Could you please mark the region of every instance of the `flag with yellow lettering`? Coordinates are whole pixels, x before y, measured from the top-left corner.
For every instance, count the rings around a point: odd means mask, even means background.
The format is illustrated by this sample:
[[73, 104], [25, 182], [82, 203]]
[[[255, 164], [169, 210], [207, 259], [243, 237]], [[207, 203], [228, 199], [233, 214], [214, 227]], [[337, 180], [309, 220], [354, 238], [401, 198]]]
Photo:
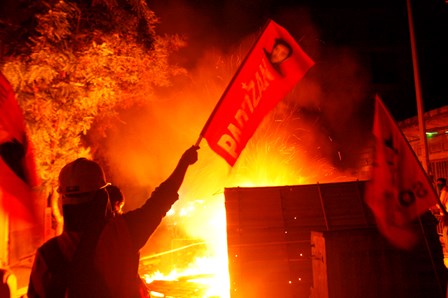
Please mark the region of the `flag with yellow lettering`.
[[212, 149], [226, 160], [233, 167], [238, 157], [267, 113], [272, 110], [279, 101], [286, 96], [311, 67], [314, 63], [301, 48], [291, 35], [282, 27], [270, 19], [261, 35], [255, 43], [224, 92], [201, 132], [201, 136], [205, 138]]
[[381, 233], [396, 247], [404, 249], [411, 249], [418, 241], [416, 232], [411, 223], [431, 207], [438, 203], [437, 194], [414, 152], [394, 120], [378, 96], [375, 100], [375, 112], [373, 128], [373, 132], [375, 139], [375, 152], [371, 179], [367, 184], [365, 195], [366, 202], [375, 215], [377, 226]]

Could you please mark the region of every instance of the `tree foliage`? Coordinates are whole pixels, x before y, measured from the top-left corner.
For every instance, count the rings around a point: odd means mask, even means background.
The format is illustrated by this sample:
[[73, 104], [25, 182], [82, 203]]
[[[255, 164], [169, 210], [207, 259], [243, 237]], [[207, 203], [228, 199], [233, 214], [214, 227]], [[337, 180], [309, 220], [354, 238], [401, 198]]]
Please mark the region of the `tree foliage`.
[[45, 8], [35, 15], [34, 27], [30, 28], [28, 38], [20, 42], [20, 46], [9, 49], [1, 62], [1, 69], [13, 86], [20, 104], [24, 112], [36, 153], [37, 165], [40, 177], [47, 187], [54, 188], [57, 182], [57, 175], [63, 165], [78, 157], [90, 157], [91, 151], [98, 143], [85, 145], [85, 136], [94, 129], [103, 133], [120, 110], [149, 101], [156, 86], [169, 86], [171, 78], [185, 73], [184, 69], [169, 64], [170, 53], [185, 45], [180, 36], [158, 36], [155, 31], [158, 20], [154, 12], [149, 9], [144, 0], [130, 0], [126, 2], [110, 0], [76, 1], [61, 0], [54, 4], [45, 1]]

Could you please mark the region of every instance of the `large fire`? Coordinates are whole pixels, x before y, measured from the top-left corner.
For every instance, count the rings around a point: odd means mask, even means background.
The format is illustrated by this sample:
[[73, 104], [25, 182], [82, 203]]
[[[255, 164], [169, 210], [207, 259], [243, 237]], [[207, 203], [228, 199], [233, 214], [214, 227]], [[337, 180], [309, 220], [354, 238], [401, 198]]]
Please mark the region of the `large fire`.
[[[204, 139], [200, 144], [199, 161], [188, 170], [187, 176], [180, 191], [180, 198], [141, 252], [142, 257], [140, 272], [151, 290], [154, 297], [229, 297], [230, 293], [226, 229], [226, 213], [224, 201], [224, 188], [229, 187], [281, 186], [344, 181], [362, 178], [356, 173], [340, 173], [333, 161], [344, 162], [348, 157], [341, 153], [324, 126], [334, 126], [342, 131], [356, 106], [351, 100], [358, 94], [341, 92], [337, 94], [345, 104], [339, 105], [339, 101], [321, 101], [316, 98], [334, 97], [332, 88], [323, 90], [310, 79], [304, 78], [300, 84], [300, 92], [291, 92], [263, 121], [243, 151], [234, 167], [230, 168], [217, 154], [211, 151]], [[102, 144], [112, 169], [113, 181], [118, 181], [130, 191], [139, 187], [152, 188], [168, 176], [182, 150], [194, 142], [210, 114], [247, 50], [248, 46], [240, 54], [235, 53], [223, 60], [221, 54], [207, 51], [189, 80], [179, 82], [156, 97], [148, 99], [147, 108], [121, 115], [124, 124]], [[346, 62], [343, 69], [338, 68], [338, 77], [344, 68], [354, 85], [359, 79]], [[319, 119], [325, 115], [321, 110], [321, 105], [328, 105], [326, 115], [338, 115], [325, 120]], [[138, 202], [128, 202], [129, 210], [138, 207]], [[301, 107], [309, 110], [302, 113]]]
[[[319, 158], [317, 154], [311, 156], [298, 148], [297, 134], [291, 133], [290, 127], [286, 130], [286, 125], [290, 126], [290, 122], [275, 121], [272, 114], [264, 123], [243, 152], [237, 164], [231, 169], [203, 144], [199, 152], [200, 158], [205, 161], [199, 164], [192, 175], [195, 179], [186, 181], [181, 194], [181, 199], [170, 211], [162, 224], [169, 227], [162, 230], [171, 236], [169, 249], [144, 255], [141, 259], [141, 274], [151, 291], [152, 297], [230, 297], [230, 284], [229, 280], [224, 187], [244, 187], [294, 185], [352, 179], [341, 174], [323, 158]], [[154, 245], [159, 240], [151, 238], [148, 245]], [[215, 170], [210, 173], [210, 166]]]
[[[226, 228], [225, 212], [222, 205], [217, 205], [206, 207], [201, 211], [193, 207], [188, 208], [184, 208], [178, 211], [172, 209], [168, 214], [169, 220], [175, 222], [180, 221], [185, 218], [191, 226], [195, 225], [202, 230], [202, 234], [208, 234], [207, 238], [154, 256], [143, 257], [141, 260], [143, 266], [146, 261], [165, 254], [170, 254], [179, 252], [178, 256], [182, 256], [185, 252], [185, 258], [191, 261], [183, 268], [175, 268], [166, 274], [159, 271], [142, 273], [146, 283], [151, 284], [156, 280], [173, 281], [178, 281], [183, 279], [192, 284], [193, 290], [196, 291], [196, 295], [191, 297], [229, 297], [229, 277], [227, 261]], [[225, 201], [222, 194], [213, 199], [223, 203]], [[203, 212], [207, 208], [208, 218], [198, 214]], [[175, 262], [180, 264], [185, 263], [184, 260], [175, 260]], [[203, 208], [204, 202], [200, 201], [199, 203]], [[151, 295], [156, 295], [154, 288]], [[186, 287], [181, 284], [176, 287]], [[198, 292], [200, 287], [202, 291]], [[179, 297], [187, 297], [182, 295]], [[189, 256], [193, 254], [192, 258]]]

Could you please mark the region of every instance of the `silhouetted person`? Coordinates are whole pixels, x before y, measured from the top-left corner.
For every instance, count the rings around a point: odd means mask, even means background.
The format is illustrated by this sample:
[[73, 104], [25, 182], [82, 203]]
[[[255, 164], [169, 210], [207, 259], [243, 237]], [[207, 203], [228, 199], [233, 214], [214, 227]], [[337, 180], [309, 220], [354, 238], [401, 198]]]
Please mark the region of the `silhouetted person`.
[[119, 215], [118, 214], [123, 214], [123, 207], [125, 203], [125, 198], [123, 194], [119, 188], [117, 186], [113, 185], [107, 185], [106, 189], [109, 195], [109, 199], [111, 207], [113, 214]]
[[113, 218], [106, 189], [108, 185], [102, 169], [96, 162], [82, 158], [76, 160], [64, 166], [60, 173], [58, 191], [61, 195], [64, 223], [64, 229], [62, 234], [47, 241], [37, 250], [29, 282], [28, 294], [30, 298], [41, 297], [140, 297], [141, 282], [138, 276], [139, 252], [178, 197], [178, 192], [189, 166], [197, 162], [197, 146], [193, 146], [184, 152], [172, 174], [154, 190], [150, 197], [141, 207]]
[[[436, 184], [437, 182], [437, 191], [439, 196], [439, 200], [442, 206], [447, 210], [448, 206], [448, 189], [446, 179], [441, 177], [437, 179]], [[447, 250], [448, 240], [448, 216], [446, 215], [442, 212], [440, 212], [443, 217], [443, 222], [442, 235], [443, 237], [445, 250]]]
[[448, 191], [447, 182], [446, 178], [442, 178], [442, 177], [437, 179], [437, 189], [440, 200], [441, 203], [445, 206], [446, 206], [448, 199]]
[[[119, 216], [123, 214], [123, 209], [125, 202], [125, 198], [119, 187], [116, 186], [111, 184], [111, 185], [106, 186], [106, 190], [107, 190], [109, 196], [109, 200], [112, 212], [114, 216]], [[139, 277], [141, 281], [140, 285], [140, 289], [141, 297], [149, 297], [149, 293], [147, 288], [143, 280]]]

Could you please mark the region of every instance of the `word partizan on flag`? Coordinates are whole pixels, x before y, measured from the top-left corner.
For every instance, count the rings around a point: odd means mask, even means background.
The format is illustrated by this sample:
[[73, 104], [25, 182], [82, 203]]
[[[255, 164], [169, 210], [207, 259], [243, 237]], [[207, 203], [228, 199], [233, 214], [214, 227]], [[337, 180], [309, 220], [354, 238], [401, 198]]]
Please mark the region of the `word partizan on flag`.
[[438, 203], [437, 194], [414, 152], [394, 120], [378, 96], [375, 97], [375, 112], [373, 128], [373, 133], [375, 137], [375, 153], [371, 179], [367, 185], [365, 196], [366, 202], [373, 212], [375, 216], [378, 228], [383, 235], [395, 246], [402, 249], [411, 249], [417, 242], [417, 235], [410, 224], [430, 208]]
[[208, 142], [209, 146], [232, 166], [233, 166], [242, 151], [267, 113], [273, 109], [278, 102], [288, 94], [314, 63], [300, 47], [291, 35], [282, 27], [270, 20], [262, 33], [248, 54], [222, 96], [203, 129], [201, 134]]

